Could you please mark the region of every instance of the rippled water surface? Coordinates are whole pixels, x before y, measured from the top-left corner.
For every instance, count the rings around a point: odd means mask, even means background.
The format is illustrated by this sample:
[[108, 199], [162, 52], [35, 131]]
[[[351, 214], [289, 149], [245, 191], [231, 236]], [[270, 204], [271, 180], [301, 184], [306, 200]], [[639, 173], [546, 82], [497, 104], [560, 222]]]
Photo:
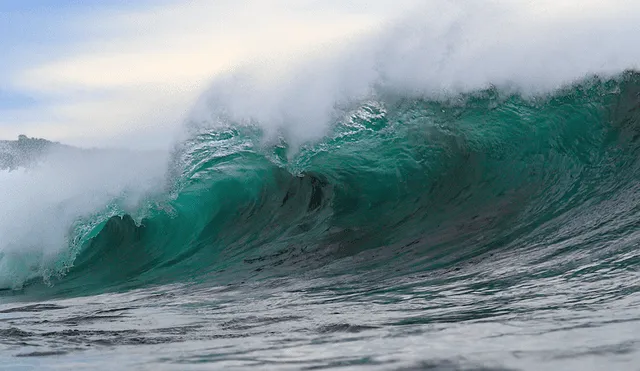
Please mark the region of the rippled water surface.
[[640, 279], [637, 272], [589, 272], [589, 265], [580, 266], [565, 274], [533, 279], [511, 278], [510, 256], [473, 268], [450, 272], [434, 272], [427, 277], [387, 278], [383, 276], [280, 279], [210, 288], [203, 285], [169, 285], [95, 296], [39, 302], [17, 302], [0, 306], [1, 369], [66, 369], [74, 367], [110, 370], [116, 368], [161, 369], [261, 368], [268, 369], [429, 369], [439, 370], [566, 369], [596, 370], [601, 369], [636, 370], [640, 361]]

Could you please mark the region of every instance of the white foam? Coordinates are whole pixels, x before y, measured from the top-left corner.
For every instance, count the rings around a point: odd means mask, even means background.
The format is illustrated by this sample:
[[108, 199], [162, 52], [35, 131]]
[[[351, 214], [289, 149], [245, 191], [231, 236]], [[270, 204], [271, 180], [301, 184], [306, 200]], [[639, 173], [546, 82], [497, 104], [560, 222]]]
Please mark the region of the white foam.
[[278, 73], [272, 66], [255, 63], [217, 80], [193, 112], [193, 123], [212, 125], [226, 120], [259, 122], [269, 132], [283, 132], [293, 143], [312, 140], [324, 134], [337, 105], [365, 97], [380, 89], [435, 98], [485, 88], [491, 85], [520, 90], [523, 94], [539, 94], [548, 92], [593, 74], [608, 76], [640, 67], [640, 50], [637, 46], [640, 33], [640, 2], [627, 0], [601, 1], [476, 1], [452, 1], [430, 0], [422, 7], [358, 40], [347, 40], [341, 45], [326, 49], [305, 61]]
[[0, 287], [18, 287], [26, 280], [48, 274], [65, 249], [69, 249], [73, 223], [103, 211], [113, 200], [120, 199], [119, 206], [125, 211], [135, 210], [143, 197], [154, 190], [164, 186], [163, 175], [166, 168], [166, 158], [161, 154], [111, 150], [89, 151], [62, 150], [53, 152], [46, 156], [36, 165], [27, 169], [22, 168], [12, 171], [0, 171], [0, 282]]

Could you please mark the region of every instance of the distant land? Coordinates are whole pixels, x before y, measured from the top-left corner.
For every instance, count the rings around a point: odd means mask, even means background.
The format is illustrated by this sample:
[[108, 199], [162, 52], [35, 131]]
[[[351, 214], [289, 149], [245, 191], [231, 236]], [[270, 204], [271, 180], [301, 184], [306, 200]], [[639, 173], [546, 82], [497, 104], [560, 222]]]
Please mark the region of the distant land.
[[0, 140], [0, 170], [11, 170], [29, 165], [35, 161], [48, 151], [57, 148], [71, 148], [69, 146], [39, 138], [30, 138], [24, 135], [20, 135], [17, 140]]
[[142, 156], [148, 157], [165, 158], [167, 153], [166, 151], [150, 150], [143, 150], [124, 148], [89, 148], [77, 147], [47, 140], [42, 138], [31, 138], [24, 135], [19, 135], [17, 140], [0, 140], [0, 170], [14, 170], [20, 168], [30, 167], [50, 153], [87, 156], [104, 155], [123, 155], [138, 159]]

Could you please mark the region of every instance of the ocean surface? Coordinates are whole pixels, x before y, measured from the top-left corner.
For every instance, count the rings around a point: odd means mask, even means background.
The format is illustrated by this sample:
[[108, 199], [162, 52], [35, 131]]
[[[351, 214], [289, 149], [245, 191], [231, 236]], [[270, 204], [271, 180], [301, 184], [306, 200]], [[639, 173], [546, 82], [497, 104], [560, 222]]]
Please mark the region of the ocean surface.
[[[168, 370], [223, 369], [502, 370], [577, 369], [638, 370], [640, 358], [640, 74], [630, 71], [607, 78], [588, 77], [547, 94], [533, 96], [491, 87], [436, 100], [388, 92], [340, 107], [320, 139], [294, 144], [253, 122], [233, 122], [196, 129], [162, 162], [153, 154], [60, 151], [29, 167], [0, 171], [5, 196], [0, 222], [2, 237], [0, 260], [0, 369], [131, 369]], [[106, 182], [111, 193], [96, 194]], [[76, 187], [76, 178], [89, 179]]]

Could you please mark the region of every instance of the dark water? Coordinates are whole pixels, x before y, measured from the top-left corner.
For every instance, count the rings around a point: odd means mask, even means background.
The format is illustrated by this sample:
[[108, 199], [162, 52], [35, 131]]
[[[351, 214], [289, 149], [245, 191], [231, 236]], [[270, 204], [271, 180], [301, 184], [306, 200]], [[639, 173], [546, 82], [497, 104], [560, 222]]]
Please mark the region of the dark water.
[[[0, 296], [0, 368], [70, 368], [209, 369], [213, 368], [316, 369], [324, 368], [473, 370], [478, 369], [637, 369], [640, 362], [640, 254], [638, 250], [640, 218], [640, 74], [629, 72], [610, 80], [593, 78], [544, 97], [526, 97], [489, 89], [439, 102], [387, 94], [344, 109], [324, 139], [294, 148], [283, 139], [266, 139], [260, 127], [234, 123], [198, 132], [175, 149], [164, 191], [150, 194], [134, 212], [98, 211], [72, 225], [69, 247], [39, 274], [20, 277]], [[19, 261], [29, 267], [29, 256]]]

